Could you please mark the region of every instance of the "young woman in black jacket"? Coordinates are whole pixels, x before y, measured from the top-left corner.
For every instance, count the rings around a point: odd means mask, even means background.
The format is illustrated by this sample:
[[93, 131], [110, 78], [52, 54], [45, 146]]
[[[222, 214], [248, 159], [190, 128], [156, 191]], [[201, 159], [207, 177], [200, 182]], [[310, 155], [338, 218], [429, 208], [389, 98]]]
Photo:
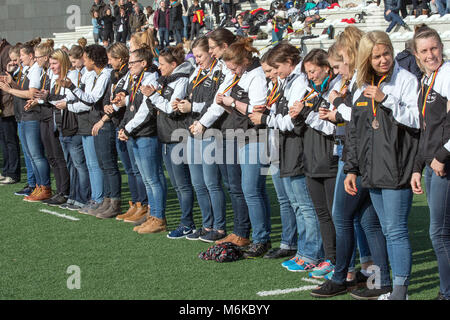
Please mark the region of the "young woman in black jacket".
[[416, 31], [414, 38], [414, 49], [416, 58], [425, 73], [421, 86], [418, 103], [420, 115], [421, 134], [411, 182], [412, 189], [415, 194], [422, 194], [421, 179], [424, 167], [425, 184], [430, 212], [430, 236], [437, 259], [440, 279], [440, 291], [438, 299], [443, 300], [450, 300], [450, 265], [449, 261], [450, 253], [450, 165], [450, 83], [448, 75], [450, 71], [450, 62], [444, 62], [443, 55], [444, 46], [438, 33], [434, 29], [423, 27]]
[[388, 254], [393, 274], [393, 292], [382, 295], [378, 299], [405, 299], [411, 271], [412, 254], [408, 236], [408, 217], [412, 203], [412, 194], [410, 182], [414, 161], [413, 155], [417, 153], [419, 132], [419, 114], [417, 106], [418, 83], [416, 77], [396, 64], [393, 55], [394, 51], [388, 35], [380, 30], [366, 33], [361, 39], [358, 52], [356, 84], [357, 88], [353, 96], [353, 103], [351, 119], [348, 125], [347, 156], [344, 171], [348, 174], [344, 182], [346, 191], [352, 195], [356, 195], [356, 178], [360, 174], [362, 187], [369, 188], [369, 193], [386, 238]]
[[320, 49], [314, 49], [303, 58], [302, 71], [308, 78], [308, 88], [302, 100], [295, 103], [289, 112], [293, 120], [294, 124], [302, 128], [304, 145], [303, 162], [307, 185], [319, 220], [320, 228], [325, 254], [325, 261], [321, 262], [309, 275], [315, 278], [321, 278], [334, 270], [336, 255], [336, 236], [332, 216], [332, 208], [338, 163], [337, 147], [335, 137], [336, 125], [329, 121], [320, 119], [319, 114], [320, 108], [330, 109], [329, 96], [335, 83], [341, 79], [333, 76], [326, 52]]

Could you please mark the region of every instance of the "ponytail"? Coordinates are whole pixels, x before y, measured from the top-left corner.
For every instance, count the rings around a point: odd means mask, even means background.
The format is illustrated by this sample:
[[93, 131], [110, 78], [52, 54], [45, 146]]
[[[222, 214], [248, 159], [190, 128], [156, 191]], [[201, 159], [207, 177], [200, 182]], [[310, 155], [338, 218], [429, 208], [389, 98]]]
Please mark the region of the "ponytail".
[[254, 53], [258, 54], [260, 52], [256, 48], [252, 46], [253, 40], [252, 38], [242, 38], [237, 41], [229, 46], [225, 51], [222, 57], [224, 61], [231, 62], [238, 65], [242, 65], [247, 63], [253, 59], [253, 55]]

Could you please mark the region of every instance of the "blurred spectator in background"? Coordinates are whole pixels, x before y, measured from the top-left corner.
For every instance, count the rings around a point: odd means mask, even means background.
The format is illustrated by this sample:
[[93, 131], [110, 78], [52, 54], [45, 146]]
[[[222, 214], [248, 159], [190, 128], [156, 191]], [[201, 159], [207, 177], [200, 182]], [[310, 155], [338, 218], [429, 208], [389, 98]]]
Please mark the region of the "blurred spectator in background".
[[141, 10], [138, 4], [135, 4], [133, 8], [133, 13], [130, 17], [129, 21], [131, 34], [142, 30], [140, 29], [145, 25], [146, 21], [145, 15], [144, 14]]
[[97, 10], [99, 17], [99, 18], [103, 17], [104, 13], [105, 15], [106, 4], [102, 1], [104, 0], [94, 0], [94, 2], [91, 8], [90, 13], [92, 17], [95, 10], [96, 12]]
[[125, 7], [121, 6], [119, 12], [119, 16], [120, 17], [116, 18], [115, 24], [117, 29], [117, 36], [116, 41], [124, 43], [126, 43], [127, 38], [129, 31], [129, 17], [127, 16]]
[[157, 31], [158, 31], [160, 39], [160, 47], [163, 48], [170, 45], [169, 40], [169, 33], [170, 21], [169, 10], [170, 9], [166, 8], [166, 4], [165, 1], [160, 1], [160, 8], [156, 10], [156, 11], [154, 15], [154, 26]]
[[183, 8], [182, 3], [181, 5], [181, 0], [173, 0], [170, 4], [169, 17], [170, 17], [169, 22], [170, 30], [175, 38], [176, 44], [178, 44], [182, 42], [182, 38], [183, 28], [184, 27], [182, 18]]

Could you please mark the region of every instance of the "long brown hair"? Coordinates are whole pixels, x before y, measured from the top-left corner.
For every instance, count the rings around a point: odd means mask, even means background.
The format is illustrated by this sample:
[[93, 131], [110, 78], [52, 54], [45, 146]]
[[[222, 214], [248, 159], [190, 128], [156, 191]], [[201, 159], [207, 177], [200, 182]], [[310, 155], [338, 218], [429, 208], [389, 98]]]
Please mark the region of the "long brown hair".
[[232, 62], [233, 64], [240, 65], [244, 65], [249, 63], [252, 59], [254, 53], [258, 54], [260, 52], [256, 48], [252, 46], [253, 38], [242, 38], [237, 41], [231, 44], [225, 51], [222, 57], [224, 61]]

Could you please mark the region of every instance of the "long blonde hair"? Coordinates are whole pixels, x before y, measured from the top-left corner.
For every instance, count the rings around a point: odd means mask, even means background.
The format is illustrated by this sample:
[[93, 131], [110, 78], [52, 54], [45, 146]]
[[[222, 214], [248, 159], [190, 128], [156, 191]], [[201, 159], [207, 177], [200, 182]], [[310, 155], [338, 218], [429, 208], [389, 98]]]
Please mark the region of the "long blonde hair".
[[145, 31], [141, 32], [137, 32], [131, 35], [131, 39], [133, 39], [133, 40], [139, 48], [145, 48], [149, 49], [154, 57], [158, 56], [156, 49], [154, 34], [152, 29], [148, 29]]
[[364, 34], [364, 32], [358, 28], [354, 26], [347, 26], [341, 34], [339, 34], [335, 43], [337, 52], [345, 52], [349, 59], [348, 64], [349, 65], [350, 77], [352, 76], [355, 70], [359, 44]]
[[357, 57], [357, 65], [356, 63], [357, 72], [356, 83], [359, 89], [366, 83], [370, 83], [375, 71], [373, 69], [371, 62], [372, 52], [373, 48], [377, 45], [385, 45], [389, 49], [393, 59], [394, 51], [393, 46], [388, 34], [382, 31], [372, 31], [365, 34], [361, 39], [359, 46]]
[[[60, 64], [61, 70], [59, 75], [59, 79], [63, 79], [66, 78], [68, 73], [72, 66], [69, 56], [65, 51], [61, 49], [57, 49], [50, 55], [50, 59], [52, 59], [57, 60]], [[55, 92], [58, 94], [60, 90], [60, 87], [57, 83], [56, 87], [57, 85]]]

